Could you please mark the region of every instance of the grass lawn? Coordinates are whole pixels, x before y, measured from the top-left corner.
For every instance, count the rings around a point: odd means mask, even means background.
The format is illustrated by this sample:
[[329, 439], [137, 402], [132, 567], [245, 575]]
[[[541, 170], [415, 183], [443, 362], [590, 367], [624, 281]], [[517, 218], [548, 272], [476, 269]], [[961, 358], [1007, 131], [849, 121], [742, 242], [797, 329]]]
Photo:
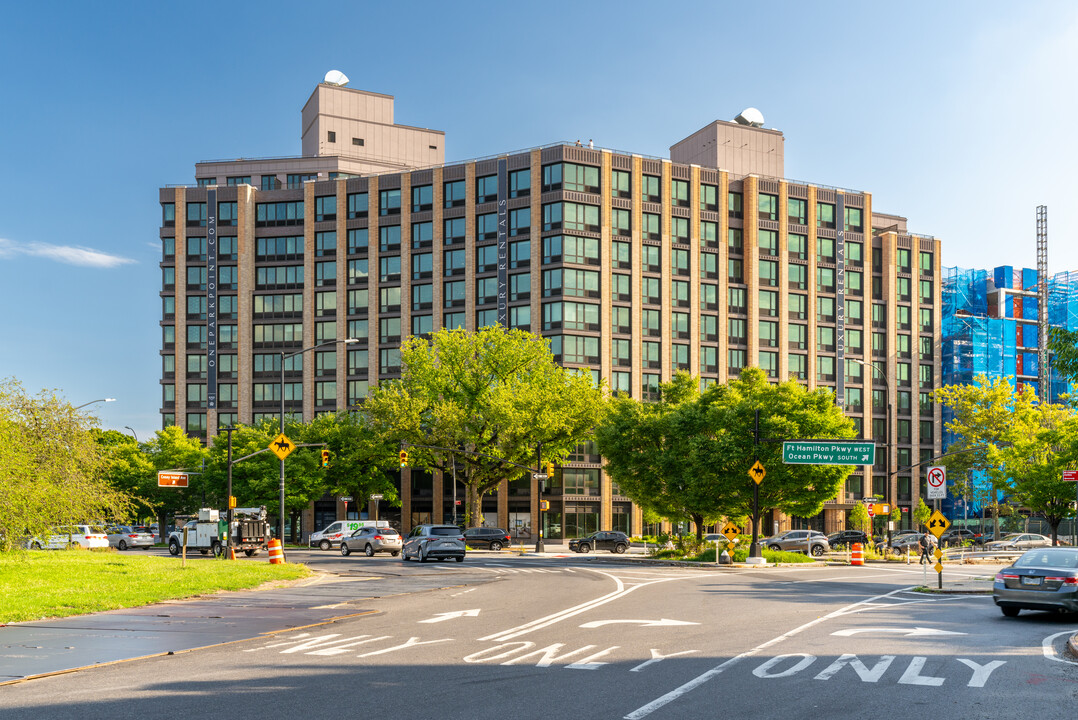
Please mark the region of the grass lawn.
[[271, 565], [267, 562], [233, 561], [200, 558], [181, 569], [180, 558], [154, 557], [100, 550], [18, 551], [0, 554], [0, 623], [68, 616], [143, 605], [163, 600], [189, 597], [221, 590], [237, 590], [251, 588], [269, 581], [295, 579], [307, 576], [310, 572], [306, 566], [298, 564]]

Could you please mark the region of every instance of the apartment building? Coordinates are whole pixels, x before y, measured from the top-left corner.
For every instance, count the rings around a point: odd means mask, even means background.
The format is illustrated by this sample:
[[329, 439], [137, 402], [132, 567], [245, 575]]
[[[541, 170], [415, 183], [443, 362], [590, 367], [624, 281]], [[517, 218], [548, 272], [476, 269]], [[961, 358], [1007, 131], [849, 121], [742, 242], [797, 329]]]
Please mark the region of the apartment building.
[[[877, 465], [860, 468], [817, 518], [772, 518], [779, 527], [841, 528], [852, 504], [874, 494], [908, 510], [922, 493], [917, 464], [939, 452], [939, 411], [930, 400], [940, 369], [940, 247], [937, 239], [908, 232], [905, 218], [875, 212], [870, 193], [783, 179], [783, 135], [751, 121], [716, 121], [671, 147], [671, 158], [647, 157], [567, 142], [445, 164], [443, 133], [393, 124], [391, 97], [322, 82], [304, 107], [302, 157], [197, 163], [195, 185], [162, 187], [162, 422], [208, 440], [223, 426], [277, 416], [283, 392], [286, 411], [305, 418], [359, 405], [378, 380], [400, 376], [399, 344], [407, 335], [424, 336], [441, 327], [515, 326], [547, 337], [558, 362], [606, 379], [613, 391], [646, 400], [656, 398], [659, 384], [684, 369], [700, 377], [701, 386], [723, 382], [752, 364], [776, 380], [794, 377], [811, 387], [829, 387], [864, 436], [878, 441]], [[599, 528], [641, 532], [643, 516], [602, 471], [601, 458], [586, 444], [546, 484], [546, 537], [567, 539]], [[407, 468], [400, 479], [403, 508], [379, 507], [379, 517], [398, 521], [404, 530], [419, 522], [448, 520], [454, 510], [452, 480]], [[527, 538], [538, 512], [539, 489], [529, 480], [504, 484], [483, 509], [488, 521]], [[323, 498], [304, 520], [304, 533], [345, 511], [337, 498]], [[344, 337], [358, 339], [287, 360], [281, 387], [281, 355]]]

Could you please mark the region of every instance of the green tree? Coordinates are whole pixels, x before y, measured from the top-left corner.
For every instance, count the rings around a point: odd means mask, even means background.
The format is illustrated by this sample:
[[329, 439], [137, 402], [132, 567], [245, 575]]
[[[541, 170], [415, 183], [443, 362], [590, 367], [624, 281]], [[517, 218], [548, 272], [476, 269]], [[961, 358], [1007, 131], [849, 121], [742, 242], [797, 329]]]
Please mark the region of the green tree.
[[926, 526], [929, 519], [933, 511], [925, 503], [923, 498], [919, 498], [918, 503], [913, 511], [914, 518], [917, 524], [921, 526]]
[[605, 471], [618, 485], [621, 492], [645, 511], [670, 520], [688, 519], [695, 523], [698, 540], [702, 539], [703, 527], [736, 508], [723, 503], [724, 498], [715, 492], [708, 478], [699, 472], [699, 465], [703, 459], [696, 456], [696, 452], [707, 451], [694, 441], [698, 434], [710, 432], [707, 410], [699, 405], [698, 381], [687, 373], [679, 372], [671, 381], [660, 385], [660, 400], [654, 403], [643, 403], [627, 397], [614, 398], [604, 419], [595, 432], [597, 450], [607, 461]]
[[1061, 375], [1069, 380], [1072, 384], [1078, 382], [1078, 330], [1072, 331], [1057, 326], [1049, 330], [1049, 350], [1052, 355], [1052, 365]]
[[[113, 430], [95, 430], [94, 434], [104, 457], [104, 475], [112, 487], [126, 493], [139, 503], [136, 509], [139, 519], [152, 516], [155, 509], [151, 500], [143, 498], [151, 481], [156, 482], [155, 472], [152, 464], [135, 439], [129, 435]], [[110, 520], [121, 521], [127, 518], [115, 517]]]
[[[496, 489], [502, 481], [516, 479], [530, 472], [510, 463], [534, 469], [537, 446], [541, 445], [544, 460], [562, 460], [574, 446], [588, 439], [602, 412], [602, 387], [596, 388], [589, 374], [558, 366], [545, 339], [528, 333], [494, 326], [475, 331], [441, 329], [429, 341], [412, 337], [401, 346], [401, 379], [381, 383], [363, 405], [381, 434], [392, 442], [460, 449], [456, 459], [463, 465], [463, 482], [466, 487], [466, 522], [473, 525], [481, 523], [482, 496]], [[453, 466], [453, 452], [415, 447], [408, 448], [410, 465], [449, 473]]]
[[378, 432], [365, 412], [342, 411], [337, 413], [318, 416], [310, 424], [307, 434], [308, 442], [325, 442], [330, 453], [330, 462], [325, 471], [328, 488], [332, 494], [353, 497], [357, 508], [367, 507], [372, 494], [381, 494], [388, 504], [399, 508], [402, 503], [393, 475], [398, 467], [397, 445]]
[[152, 467], [151, 474], [144, 479], [137, 493], [149, 502], [156, 510], [159, 526], [163, 539], [167, 538], [168, 518], [180, 514], [194, 513], [201, 506], [207, 487], [207, 477], [202, 474], [189, 475], [189, 484], [187, 488], [157, 486], [157, 472], [164, 470], [187, 471], [201, 474], [206, 452], [199, 440], [188, 437], [179, 426], [174, 425], [158, 431], [142, 446]]
[[94, 522], [126, 517], [133, 511], [134, 503], [129, 494], [110, 485], [106, 476], [106, 458], [93, 430], [97, 421], [91, 416], [83, 414], [52, 393], [28, 394], [15, 379], [0, 381], [0, 549], [9, 550], [28, 536], [44, 534], [55, 525]]
[[872, 519], [869, 517], [867, 509], [863, 503], [858, 503], [850, 510], [849, 520], [854, 530], [859, 530], [871, 536], [871, 529]]

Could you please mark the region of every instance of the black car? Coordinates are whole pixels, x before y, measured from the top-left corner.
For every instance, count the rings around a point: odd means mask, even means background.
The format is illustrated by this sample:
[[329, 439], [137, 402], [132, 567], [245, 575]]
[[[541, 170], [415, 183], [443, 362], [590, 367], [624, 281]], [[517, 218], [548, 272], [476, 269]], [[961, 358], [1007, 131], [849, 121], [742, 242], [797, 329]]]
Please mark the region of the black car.
[[569, 541], [569, 550], [580, 553], [588, 553], [593, 550], [606, 550], [620, 554], [625, 553], [629, 546], [629, 539], [625, 533], [617, 531], [600, 531], [589, 535], [583, 538], [574, 538]]
[[464, 530], [463, 534], [465, 542], [469, 547], [474, 547], [479, 548], [484, 547], [496, 551], [511, 545], [511, 538], [509, 534], [506, 530], [498, 528], [477, 527]]
[[1022, 609], [1078, 612], [1078, 548], [1065, 548], [1038, 547], [1026, 552], [1009, 567], [996, 574], [993, 589], [993, 600], [1006, 617], [1016, 617]]
[[827, 537], [830, 546], [835, 549], [849, 547], [854, 543], [860, 543], [863, 548], [868, 548], [869, 540], [867, 534], [862, 531], [852, 530], [844, 530], [832, 534]]
[[941, 534], [940, 542], [943, 547], [958, 546], [971, 541], [973, 545], [978, 546], [983, 545], [985, 540], [982, 534], [969, 529], [961, 528], [953, 528]]

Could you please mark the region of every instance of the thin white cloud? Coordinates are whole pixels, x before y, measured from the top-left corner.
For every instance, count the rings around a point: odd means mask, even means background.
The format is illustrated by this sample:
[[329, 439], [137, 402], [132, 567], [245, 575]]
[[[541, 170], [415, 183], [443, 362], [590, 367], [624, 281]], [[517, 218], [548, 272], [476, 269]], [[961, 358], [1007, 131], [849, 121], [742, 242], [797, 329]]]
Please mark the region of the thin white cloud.
[[54, 245], [46, 243], [31, 243], [21, 244], [0, 237], [0, 257], [27, 256], [37, 257], [77, 266], [108, 269], [137, 262], [132, 259], [106, 253], [91, 248]]

